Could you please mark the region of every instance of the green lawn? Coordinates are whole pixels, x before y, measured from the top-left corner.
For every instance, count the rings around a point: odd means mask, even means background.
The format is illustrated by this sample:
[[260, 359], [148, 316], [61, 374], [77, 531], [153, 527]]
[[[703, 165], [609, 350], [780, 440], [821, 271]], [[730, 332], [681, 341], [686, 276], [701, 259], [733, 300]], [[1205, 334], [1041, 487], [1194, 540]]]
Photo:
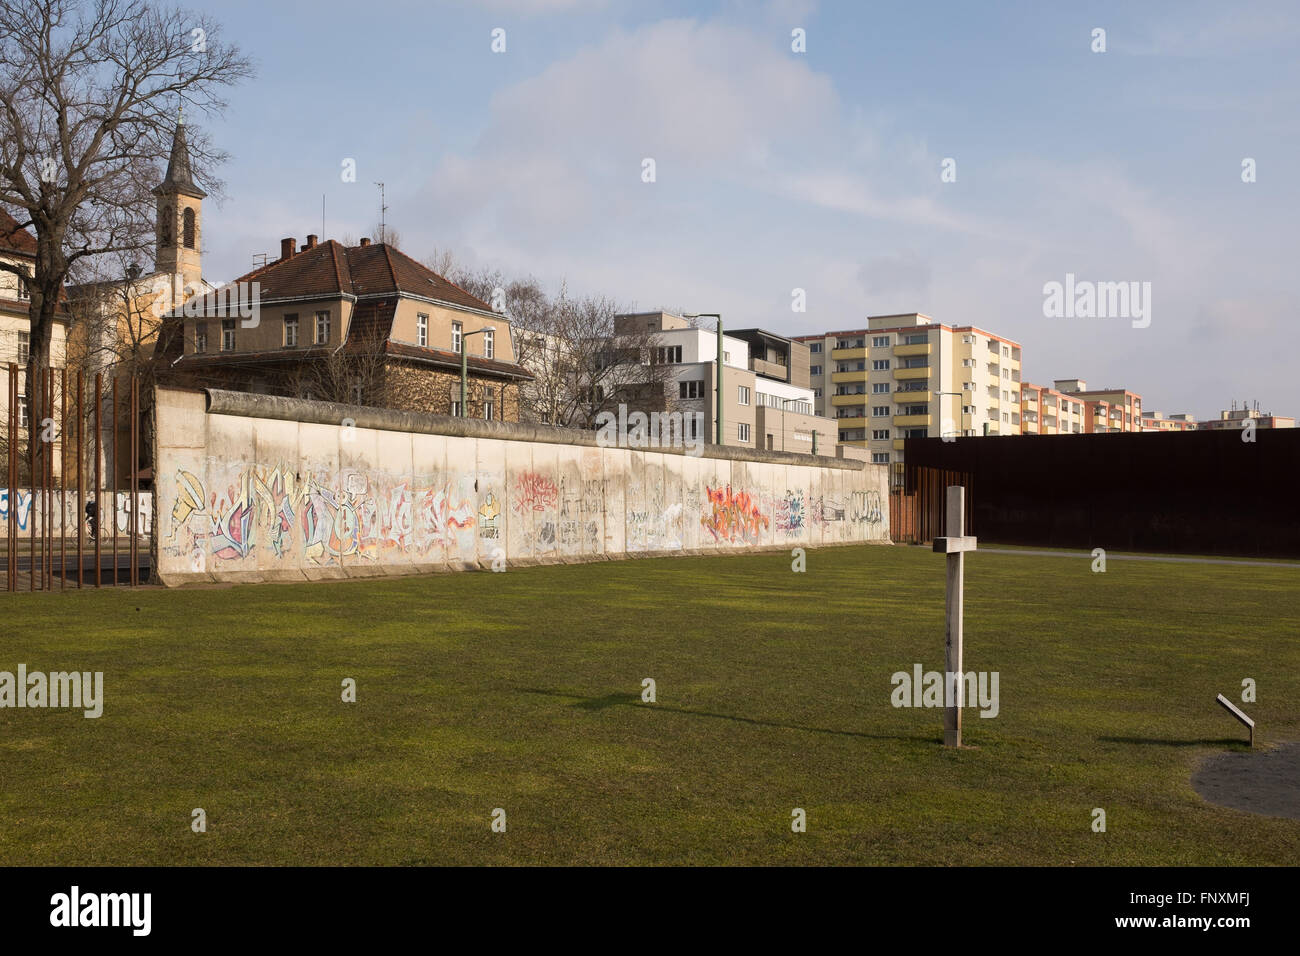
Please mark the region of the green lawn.
[[[792, 573], [788, 554], [666, 559], [370, 581], [223, 588], [4, 595], [3, 670], [103, 670], [106, 702], [100, 720], [56, 710], [0, 710], [0, 864], [677, 864], [1293, 864], [1300, 856], [1300, 823], [1207, 806], [1189, 786], [1190, 772], [1204, 755], [1239, 746], [1241, 730], [1213, 701], [1218, 691], [1239, 700], [1242, 677], [1257, 680], [1260, 744], [1300, 738], [1300, 570], [1116, 561], [1094, 575], [1088, 559], [973, 554], [967, 561], [967, 669], [1001, 672], [999, 717], [964, 716], [969, 751], [941, 748], [942, 710], [892, 708], [890, 675], [918, 664], [943, 669], [943, 558], [920, 548], [859, 547], [809, 551], [807, 573]], [[190, 832], [191, 809], [206, 809], [208, 833]], [[808, 832], [791, 833], [791, 808], [807, 810]], [[656, 679], [658, 703], [641, 703], [642, 678]], [[357, 703], [339, 700], [344, 677], [357, 679]], [[1107, 810], [1107, 833], [1092, 833], [1092, 808]], [[495, 807], [507, 810], [507, 832], [490, 832]]]

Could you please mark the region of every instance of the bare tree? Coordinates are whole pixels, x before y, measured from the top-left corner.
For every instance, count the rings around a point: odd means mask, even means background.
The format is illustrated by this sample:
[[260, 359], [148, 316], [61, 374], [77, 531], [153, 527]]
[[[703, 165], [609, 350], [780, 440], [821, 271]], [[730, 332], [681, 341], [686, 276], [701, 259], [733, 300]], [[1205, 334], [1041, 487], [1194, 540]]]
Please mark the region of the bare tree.
[[352, 328], [347, 342], [323, 355], [303, 358], [284, 377], [287, 392], [292, 396], [342, 404], [393, 407], [392, 401], [399, 397], [395, 392], [401, 385], [389, 372], [390, 359], [386, 352], [387, 336], [381, 326], [372, 323]]
[[[252, 65], [234, 46], [222, 42], [219, 24], [210, 17], [160, 7], [147, 0], [0, 0], [0, 203], [36, 234], [37, 256], [30, 287], [31, 348], [26, 379], [27, 400], [36, 420], [43, 405], [35, 391], [35, 368], [49, 364], [53, 327], [63, 285], [83, 260], [115, 252], [144, 254], [152, 232], [154, 201], [149, 189], [160, 180], [159, 157], [168, 155], [179, 104], [217, 115], [227, 106], [219, 94], [226, 87], [252, 75]], [[200, 176], [226, 157], [202, 135], [189, 136], [190, 154]], [[220, 186], [208, 175], [205, 182], [213, 192]], [[8, 272], [21, 269], [0, 263]]]

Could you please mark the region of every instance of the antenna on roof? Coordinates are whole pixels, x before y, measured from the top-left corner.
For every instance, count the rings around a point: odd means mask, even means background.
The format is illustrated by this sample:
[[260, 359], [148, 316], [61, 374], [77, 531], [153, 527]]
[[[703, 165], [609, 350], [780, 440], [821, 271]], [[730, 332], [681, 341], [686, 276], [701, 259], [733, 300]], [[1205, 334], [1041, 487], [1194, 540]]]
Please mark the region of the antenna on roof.
[[381, 198], [381, 204], [380, 208], [381, 214], [379, 236], [379, 241], [382, 245], [385, 241], [386, 219], [386, 213], [387, 207], [385, 203], [385, 185], [382, 181], [374, 183], [379, 187]]

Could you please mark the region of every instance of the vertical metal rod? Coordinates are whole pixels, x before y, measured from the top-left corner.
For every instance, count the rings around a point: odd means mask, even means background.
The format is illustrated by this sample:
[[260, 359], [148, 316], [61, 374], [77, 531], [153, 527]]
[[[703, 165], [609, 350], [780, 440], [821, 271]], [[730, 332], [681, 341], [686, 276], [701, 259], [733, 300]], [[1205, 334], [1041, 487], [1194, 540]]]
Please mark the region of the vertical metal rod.
[[59, 524], [60, 536], [60, 591], [66, 590], [67, 572], [66, 560], [67, 556], [66, 540], [67, 456], [67, 399], [68, 391], [67, 370], [66, 365], [61, 369], [60, 380], [61, 389], [60, 438], [60, 489], [59, 496], [60, 518]]
[[[28, 511], [29, 529], [29, 590], [34, 593], [37, 589], [36, 584], [36, 447], [33, 426], [36, 409], [29, 407], [27, 429], [29, 469], [29, 486], [31, 497], [31, 504]], [[38, 389], [32, 388], [30, 393], [39, 396]]]
[[6, 528], [7, 554], [6, 578], [8, 590], [12, 592], [16, 590], [17, 584], [17, 499], [17, 459], [16, 455], [17, 429], [17, 366], [10, 362], [7, 369], [8, 375], [8, 406], [7, 485], [9, 497], [8, 506], [8, 516]]
[[103, 502], [101, 461], [102, 457], [102, 428], [101, 417], [102, 373], [96, 373], [94, 399], [95, 445], [94, 469], [95, 473], [94, 491], [95, 509], [94, 535], [95, 563], [95, 587], [101, 587], [102, 550], [101, 541], [102, 506]]
[[130, 550], [130, 582], [132, 587], [139, 586], [138, 561], [138, 545], [139, 523], [138, 513], [139, 495], [139, 437], [138, 433], [139, 417], [139, 402], [138, 379], [133, 374], [130, 380], [131, 407], [130, 412], [130, 466], [131, 470], [130, 491], [131, 495], [130, 520], [131, 545]]
[[44, 524], [46, 552], [43, 558], [45, 571], [45, 586], [47, 590], [53, 590], [53, 570], [54, 548], [52, 511], [54, 494], [53, 465], [53, 441], [44, 441], [45, 432], [44, 421], [48, 421], [53, 425], [55, 418], [54, 398], [55, 394], [53, 368], [49, 366], [45, 372], [46, 395], [45, 416], [42, 429], [44, 460], [45, 511]]
[[112, 583], [115, 588], [118, 584], [118, 537], [116, 520], [118, 481], [120, 466], [118, 425], [120, 421], [118, 376], [114, 375], [112, 379], [112, 412], [111, 423], [112, 445], [112, 462], [110, 470], [112, 483], [112, 490], [110, 504], [110, 512], [112, 524], [112, 558], [113, 578]]
[[77, 464], [77, 503], [74, 515], [77, 532], [77, 566], [78, 588], [84, 587], [84, 566], [82, 524], [83, 520], [84, 474], [85, 457], [84, 450], [84, 410], [85, 376], [83, 371], [78, 371], [77, 376], [76, 458]]

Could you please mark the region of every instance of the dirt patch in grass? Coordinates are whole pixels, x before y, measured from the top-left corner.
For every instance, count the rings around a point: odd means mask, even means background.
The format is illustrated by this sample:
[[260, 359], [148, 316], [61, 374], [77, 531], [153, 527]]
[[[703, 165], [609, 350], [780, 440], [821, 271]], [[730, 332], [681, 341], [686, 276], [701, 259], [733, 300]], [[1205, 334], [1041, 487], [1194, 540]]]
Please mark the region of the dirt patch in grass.
[[1290, 742], [1269, 751], [1250, 753], [1229, 753], [1212, 756], [1206, 760], [1192, 778], [1192, 786], [1205, 800], [1216, 805], [1263, 815], [1300, 820], [1300, 742]]

